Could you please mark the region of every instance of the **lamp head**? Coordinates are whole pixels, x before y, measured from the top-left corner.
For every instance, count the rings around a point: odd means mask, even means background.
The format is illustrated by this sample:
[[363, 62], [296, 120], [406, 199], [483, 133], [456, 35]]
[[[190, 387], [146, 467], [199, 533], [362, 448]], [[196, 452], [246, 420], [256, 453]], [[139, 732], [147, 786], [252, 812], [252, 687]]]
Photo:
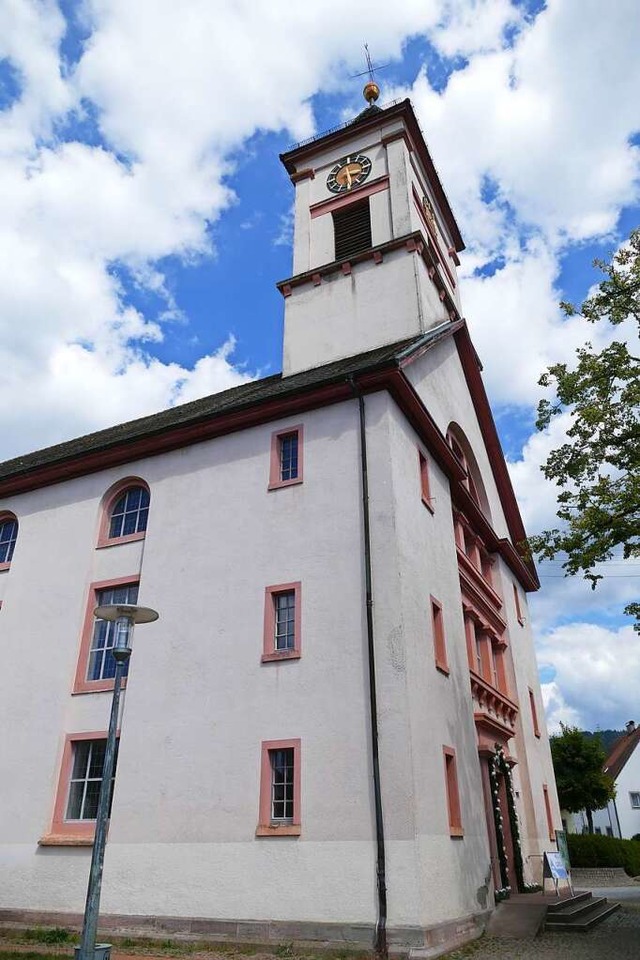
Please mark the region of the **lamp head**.
[[112, 649], [112, 655], [116, 661], [124, 661], [129, 659], [131, 655], [131, 640], [134, 624], [152, 622], [158, 619], [159, 615], [154, 609], [124, 604], [122, 605], [105, 605], [94, 608], [93, 617], [115, 623], [115, 630], [114, 645]]

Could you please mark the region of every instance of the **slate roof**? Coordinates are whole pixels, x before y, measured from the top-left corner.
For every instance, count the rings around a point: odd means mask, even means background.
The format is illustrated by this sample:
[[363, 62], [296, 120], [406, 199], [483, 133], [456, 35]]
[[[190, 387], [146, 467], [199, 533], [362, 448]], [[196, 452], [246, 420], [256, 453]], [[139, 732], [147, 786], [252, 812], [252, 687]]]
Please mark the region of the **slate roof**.
[[454, 324], [448, 324], [446, 328], [436, 327], [424, 334], [409, 338], [344, 359], [339, 360], [285, 377], [280, 373], [235, 387], [203, 398], [43, 449], [0, 463], [0, 481], [42, 466], [55, 464], [141, 438], [151, 436], [176, 427], [190, 425], [262, 403], [344, 380], [351, 375], [372, 371], [397, 362], [409, 355], [412, 351], [440, 338]]
[[633, 753], [636, 747], [640, 742], [640, 725], [630, 732], [626, 732], [615, 741], [603, 767], [604, 771], [616, 780]]

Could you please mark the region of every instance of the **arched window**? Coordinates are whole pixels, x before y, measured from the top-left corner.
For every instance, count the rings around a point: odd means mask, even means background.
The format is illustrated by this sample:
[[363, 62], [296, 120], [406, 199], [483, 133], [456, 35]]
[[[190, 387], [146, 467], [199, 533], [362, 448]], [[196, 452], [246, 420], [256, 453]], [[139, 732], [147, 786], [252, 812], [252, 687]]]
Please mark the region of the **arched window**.
[[464, 484], [477, 504], [488, 519], [491, 519], [489, 504], [484, 485], [476, 459], [471, 447], [464, 433], [457, 424], [451, 423], [447, 431], [447, 442], [465, 470], [467, 475], [465, 479]]
[[16, 542], [18, 538], [18, 522], [12, 513], [2, 513], [0, 516], [0, 567], [10, 564]]
[[18, 533], [18, 522], [16, 518], [13, 514], [4, 513], [0, 515], [0, 567], [9, 565], [12, 558]]
[[111, 510], [109, 532], [109, 539], [118, 538], [146, 531], [150, 499], [148, 490], [141, 486], [136, 486], [128, 489], [117, 499]]
[[138, 478], [129, 478], [118, 483], [108, 491], [103, 500], [103, 511], [98, 545], [103, 546], [129, 539], [140, 539], [144, 537], [147, 526], [150, 500], [150, 494], [147, 484]]

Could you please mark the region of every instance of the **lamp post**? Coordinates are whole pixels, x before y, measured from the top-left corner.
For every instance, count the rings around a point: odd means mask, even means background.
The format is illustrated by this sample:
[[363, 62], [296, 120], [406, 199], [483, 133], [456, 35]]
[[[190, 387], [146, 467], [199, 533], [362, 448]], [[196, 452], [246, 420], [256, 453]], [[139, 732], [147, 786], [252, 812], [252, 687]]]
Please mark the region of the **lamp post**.
[[93, 612], [94, 617], [115, 623], [115, 634], [112, 652], [116, 665], [110, 718], [96, 818], [96, 824], [84, 917], [81, 944], [75, 951], [75, 960], [95, 960], [97, 930], [102, 877], [116, 748], [116, 738], [122, 677], [126, 665], [131, 655], [131, 641], [134, 624], [152, 622], [158, 619], [159, 614], [153, 609], [131, 605], [104, 605], [96, 608]]

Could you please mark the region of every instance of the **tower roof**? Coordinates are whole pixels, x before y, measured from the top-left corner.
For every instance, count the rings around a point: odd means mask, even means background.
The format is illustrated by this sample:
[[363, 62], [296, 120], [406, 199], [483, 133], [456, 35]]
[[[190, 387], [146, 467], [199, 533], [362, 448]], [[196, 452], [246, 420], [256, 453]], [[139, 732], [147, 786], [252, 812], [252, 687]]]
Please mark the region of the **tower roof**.
[[397, 101], [384, 108], [380, 108], [372, 103], [352, 120], [339, 127], [297, 144], [279, 156], [289, 175], [298, 173], [309, 166], [313, 156], [328, 148], [338, 148], [342, 142], [352, 137], [355, 126], [362, 131], [399, 118], [404, 122], [406, 140], [410, 150], [415, 152], [422, 166], [436, 201], [449, 231], [456, 251], [460, 252], [466, 247], [439, 176], [416, 117], [411, 101], [408, 99]]

